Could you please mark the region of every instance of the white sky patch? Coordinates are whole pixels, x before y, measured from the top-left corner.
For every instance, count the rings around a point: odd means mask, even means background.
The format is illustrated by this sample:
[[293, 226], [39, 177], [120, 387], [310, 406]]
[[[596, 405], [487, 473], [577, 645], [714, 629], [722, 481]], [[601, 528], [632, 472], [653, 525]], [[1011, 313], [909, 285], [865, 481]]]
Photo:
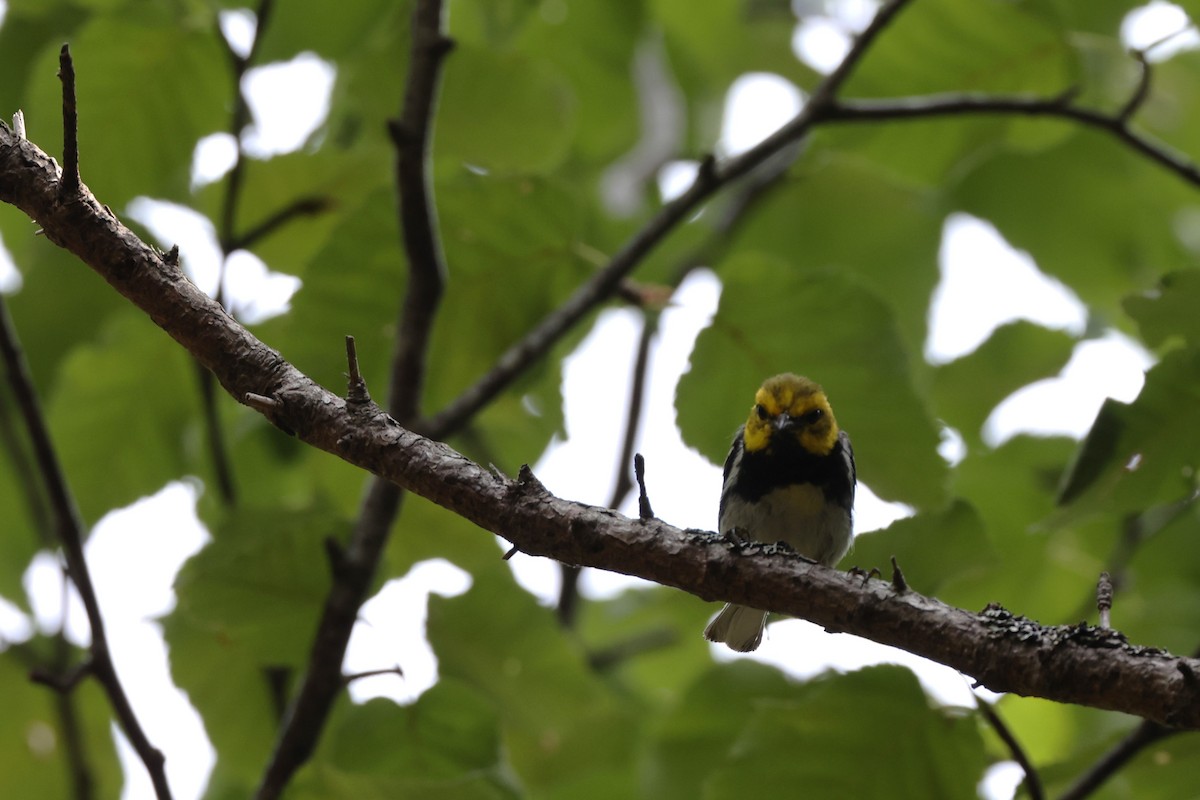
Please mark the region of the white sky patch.
[[215, 294], [222, 254], [218, 243], [214, 226], [207, 217], [185, 206], [165, 201], [144, 197], [136, 197], [127, 208], [127, 214], [147, 228], [158, 242], [161, 249], [168, 250], [174, 245], [179, 245], [181, 263], [186, 274], [200, 289], [211, 296]]
[[250, 155], [262, 159], [299, 150], [327, 117], [330, 106], [330, 96], [336, 72], [332, 65], [311, 53], [302, 53], [291, 60], [249, 69], [244, 78], [244, 89], [255, 122], [244, 134], [244, 149]]
[[0, 653], [4, 650], [9, 643], [28, 641], [34, 634], [33, 622], [30, 617], [17, 606], [4, 598], [0, 598]]
[[664, 202], [670, 202], [686, 191], [694, 182], [699, 169], [699, 162], [682, 160], [668, 162], [659, 170], [657, 178], [660, 194]]
[[725, 155], [737, 155], [751, 148], [768, 135], [782, 126], [800, 111], [803, 95], [795, 85], [780, 76], [769, 73], [748, 73], [736, 78], [727, 94], [719, 148]]
[[800, 60], [821, 74], [829, 74], [839, 65], [849, 51], [851, 44], [851, 38], [844, 28], [834, 20], [823, 16], [803, 18], [797, 26], [793, 35], [792, 44], [793, 51]]
[[231, 300], [231, 305], [237, 318], [247, 324], [257, 324], [290, 310], [290, 299], [300, 288], [302, 281], [294, 276], [269, 270], [264, 262], [251, 252], [239, 250], [230, 254], [226, 269], [226, 291]]
[[815, 70], [823, 74], [831, 73], [841, 62], [849, 50], [853, 36], [863, 30], [875, 16], [880, 4], [874, 0], [792, 0], [793, 11], [800, 20], [793, 35], [792, 43], [793, 51], [799, 59]]
[[984, 342], [998, 326], [1016, 319], [1024, 319], [1050, 328], [1066, 330], [1076, 335], [1083, 333], [1086, 322], [1086, 309], [1073, 293], [1060, 282], [1043, 274], [1028, 254], [1013, 249], [990, 223], [963, 213], [954, 213], [945, 222], [940, 254], [941, 280], [932, 297], [926, 356], [933, 364], [945, 363], [971, 352]]
[[775, 666], [786, 674], [800, 680], [806, 680], [832, 669], [841, 672], [854, 671], [870, 665], [884, 663], [905, 665], [915, 673], [927, 694], [939, 703], [950, 706], [973, 707], [974, 701], [969, 682], [956, 670], [896, 648], [880, 644], [848, 634], [830, 634], [819, 625], [799, 619], [779, 619], [773, 616], [760, 647], [750, 654], [738, 654], [723, 645], [711, 645], [710, 650], [716, 660], [724, 662], [744, 658]]
[[64, 585], [65, 579], [62, 562], [56, 554], [44, 551], [36, 554], [23, 576], [23, 586], [29, 600], [37, 630], [50, 636], [62, 629], [64, 617], [64, 600], [66, 622], [65, 633], [67, 640], [79, 647], [87, 647], [91, 640], [90, 627], [87, 621], [84, 607], [74, 586], [68, 582]]
[[[175, 244], [179, 245], [183, 267], [186, 273], [199, 288], [211, 296], [215, 295], [221, 260], [221, 254], [214, 227], [207, 217], [185, 206], [140, 196], [131, 202], [128, 209], [129, 216], [147, 227], [164, 250]], [[226, 264], [225, 284], [227, 303], [238, 318], [249, 324], [256, 324], [286, 312], [290, 307], [290, 299], [301, 286], [300, 279], [289, 274], [269, 270], [261, 259], [247, 251], [234, 251]]]
[[257, 32], [257, 20], [255, 14], [248, 9], [233, 9], [219, 12], [219, 24], [223, 35], [230, 47], [238, 56], [245, 58], [249, 55]]
[[1135, 341], [1117, 331], [1109, 331], [1102, 337], [1081, 342], [1076, 347], [1071, 358], [1057, 377], [1036, 382], [1020, 389], [997, 406], [987, 420], [983, 432], [984, 441], [994, 448], [1018, 433], [1041, 435], [1064, 435], [1080, 438], [1089, 430], [1103, 401], [1109, 397], [1125, 402], [1135, 400], [1144, 383], [1144, 373], [1154, 362], [1153, 357]]
[[470, 588], [472, 580], [469, 574], [443, 558], [419, 562], [404, 578], [387, 581], [377, 594], [362, 606], [347, 649], [343, 670], [347, 675], [399, 667], [403, 675], [387, 674], [358, 679], [350, 683], [348, 689], [352, 700], [361, 703], [376, 697], [388, 697], [399, 703], [409, 703], [437, 682], [437, 660], [426, 639], [426, 625], [429, 594], [434, 593], [444, 597], [459, 596]]
[[[216, 756], [206, 736], [200, 718], [170, 678], [165, 644], [156, 618], [170, 611], [176, 602], [172, 587], [178, 568], [208, 540], [208, 534], [195, 515], [196, 487], [175, 481], [153, 495], [105, 515], [94, 527], [84, 549], [101, 610], [114, 664], [137, 715], [149, 738], [166, 753], [168, 778], [176, 797], [186, 800], [200, 797]], [[26, 572], [24, 581], [39, 629], [47, 633], [55, 633], [61, 624], [63, 603], [63, 574], [58, 557], [47, 553], [39, 554]], [[78, 592], [71, 585], [68, 594], [66, 636], [81, 648], [90, 642], [90, 630]], [[127, 778], [122, 798], [152, 798], [154, 793], [140, 761], [122, 758]]]
[[191, 187], [193, 191], [217, 181], [226, 175], [236, 162], [237, 154], [236, 139], [229, 133], [214, 133], [199, 140], [194, 151], [191, 178]]
[[1200, 35], [1186, 13], [1180, 6], [1161, 0], [1154, 0], [1146, 5], [1131, 10], [1122, 21], [1120, 31], [1121, 42], [1129, 49], [1143, 49], [1162, 42], [1147, 53], [1147, 59], [1152, 62], [1164, 61], [1180, 52], [1200, 48]]
[[[3, 239], [0, 237], [0, 293], [7, 294], [13, 294], [20, 290], [22, 283], [22, 278], [8, 249], [4, 246]], [[33, 235], [36, 228], [31, 223], [29, 235]]]

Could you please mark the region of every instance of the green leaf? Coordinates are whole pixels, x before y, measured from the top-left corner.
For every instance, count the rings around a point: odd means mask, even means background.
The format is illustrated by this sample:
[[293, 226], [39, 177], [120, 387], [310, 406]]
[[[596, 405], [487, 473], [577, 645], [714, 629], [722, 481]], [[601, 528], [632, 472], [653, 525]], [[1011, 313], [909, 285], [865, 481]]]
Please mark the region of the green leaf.
[[98, 683], [84, 680], [69, 693], [60, 696], [51, 688], [35, 684], [29, 680], [30, 662], [49, 668], [49, 656], [57, 645], [44, 638], [18, 645], [10, 645], [0, 653], [0, 705], [5, 709], [0, 718], [0, 795], [7, 797], [75, 797], [67, 738], [70, 734], [65, 727], [60, 708], [65, 704], [73, 710], [76, 728], [73, 732], [79, 739], [92, 784], [91, 788], [95, 797], [115, 797], [120, 794], [123, 778], [112, 735], [112, 719], [107, 699]]
[[1195, 312], [1200, 306], [1200, 270], [1186, 269], [1163, 275], [1155, 289], [1126, 297], [1123, 303], [1124, 309], [1137, 323], [1142, 340], [1150, 347], [1160, 348], [1177, 338], [1193, 347], [1200, 343], [1200, 316]]
[[687, 696], [664, 721], [651, 748], [644, 786], [646, 795], [665, 799], [776, 796], [780, 787], [799, 787], [819, 797], [971, 797], [985, 766], [982, 744], [974, 721], [955, 712], [932, 710], [915, 677], [907, 669], [891, 666], [874, 667], [846, 675], [827, 676], [803, 685], [791, 684], [774, 669], [743, 660], [715, 668], [697, 682]]
[[[975, 721], [961, 711], [933, 711], [913, 673], [901, 667], [880, 666], [811, 684], [801, 696], [792, 701], [763, 702], [755, 707], [752, 716], [731, 745], [722, 768], [713, 773], [704, 796], [710, 800], [766, 796], [781, 786], [800, 787], [816, 796], [914, 798], [971, 797], [986, 764]], [[794, 757], [801, 750], [805, 758]]]
[[1091, 513], [1122, 514], [1190, 496], [1195, 490], [1194, 477], [1200, 445], [1200, 431], [1193, 423], [1194, 410], [1200, 402], [1200, 350], [1189, 348], [1172, 351], [1146, 373], [1146, 381], [1137, 399], [1132, 404], [1106, 400], [1064, 479], [1060, 500], [1075, 518]]
[[472, 688], [453, 679], [443, 678], [411, 705], [402, 707], [380, 698], [340, 711], [324, 737], [315, 762], [299, 776], [294, 790], [298, 797], [413, 798], [469, 798], [482, 800], [519, 797], [505, 771], [497, 713], [491, 703]]
[[502, 173], [543, 173], [558, 165], [567, 154], [574, 133], [575, 119], [575, 101], [570, 88], [544, 60], [461, 46], [447, 62], [434, 137], [433, 149], [438, 158]]
[[1042, 271], [1067, 283], [1091, 309], [1115, 321], [1123, 318], [1119, 302], [1132, 291], [1148, 286], [1162, 271], [1190, 266], [1193, 257], [1185, 253], [1171, 225], [1180, 209], [1195, 203], [1194, 191], [1173, 175], [1124, 149], [1112, 138], [1092, 131], [1080, 130], [1059, 146], [1035, 153], [1002, 153], [981, 162], [955, 189], [955, 201], [962, 210], [992, 222], [1013, 247], [1028, 251]]
[[1078, 622], [1080, 616], [1094, 613], [1094, 596], [1088, 587], [1093, 586], [1100, 571], [1111, 567], [1110, 558], [1119, 527], [1102, 517], [1092, 523], [1067, 526], [1046, 524], [1055, 511], [1057, 491], [1064, 469], [1077, 443], [1065, 438], [1045, 438], [1021, 435], [1013, 438], [994, 450], [972, 450], [953, 472], [952, 491], [971, 504], [983, 522], [990, 550], [999, 560], [994, 569], [955, 583], [956, 603], [966, 608], [980, 608], [993, 601], [1050, 624]]
[[[909, 353], [922, 353], [927, 335], [930, 297], [939, 280], [938, 254], [945, 211], [937, 194], [898, 180], [888, 171], [863, 161], [860, 155], [820, 150], [794, 166], [786, 181], [763, 197], [757, 209], [736, 229], [731, 252], [769, 253], [800, 269], [822, 270], [835, 269], [861, 280], [886, 299]], [[909, 369], [924, 370], [923, 362], [914, 360]]]
[[939, 417], [961, 432], [971, 447], [981, 446], [980, 435], [984, 422], [997, 405], [1006, 397], [1027, 384], [1057, 374], [1071, 356], [1075, 342], [1071, 336], [1060, 331], [1053, 331], [1025, 321], [1015, 321], [1001, 326], [973, 352], [936, 369], [932, 386], [932, 393]]
[[801, 270], [765, 256], [740, 253], [722, 266], [724, 285], [720, 305], [710, 327], [699, 335], [689, 369], [679, 384], [675, 402], [683, 439], [718, 464], [724, 460], [731, 432], [743, 422], [757, 388], [766, 377], [784, 371], [796, 371], [817, 380], [827, 390], [841, 426], [852, 435], [860, 479], [883, 497], [923, 506], [936, 505], [943, 496], [947, 466], [937, 453], [938, 432], [910, 374], [911, 357], [904, 349], [889, 305], [855, 277], [838, 272]]
[[338, 538], [350, 527], [347, 521], [318, 509], [290, 512], [275, 508], [239, 511], [213, 531], [214, 540], [186, 563], [175, 581], [179, 604], [175, 612], [208, 629], [216, 639], [245, 643], [248, 652], [264, 664], [302, 664], [330, 583], [324, 543], [329, 537]]
[[987, 536], [985, 527], [977, 511], [965, 501], [959, 500], [938, 511], [923, 513], [894, 522], [885, 529], [856, 537], [849, 561], [864, 569], [878, 568], [885, 575], [890, 574], [890, 557], [895, 556], [909, 585], [919, 592], [936, 596], [951, 604], [960, 604], [959, 588], [964, 587], [971, 601], [970, 592], [976, 581], [998, 567], [1000, 561]]
[[192, 425], [196, 424], [197, 372], [191, 357], [163, 333], [137, 309], [129, 307], [112, 316], [93, 342], [78, 345], [64, 361], [45, 409], [51, 434], [73, 494], [86, 522], [93, 523], [109, 509], [126, 505], [159, 489], [167, 480], [197, 469], [193, 458], [198, 457]]
[[953, 91], [1023, 92], [1056, 95], [1070, 86], [1070, 55], [1061, 30], [1025, 9], [1026, 5], [994, 0], [929, 0], [904, 9], [873, 46], [845, 89], [849, 96], [901, 96]]
[[506, 749], [524, 784], [542, 791], [557, 786], [585, 786], [590, 775], [611, 776], [624, 771], [626, 788], [631, 789], [633, 751], [639, 720], [590, 670], [579, 648], [563, 637], [551, 611], [539, 607], [531, 597], [516, 587], [506, 570], [495, 568], [475, 575], [475, 583], [467, 593], [453, 598], [430, 596], [427, 629], [443, 677], [452, 677], [470, 685], [494, 702], [502, 719]]
[[214, 540], [184, 565], [176, 580], [177, 607], [163, 621], [173, 677], [202, 716], [207, 734], [217, 751], [221, 779], [248, 788], [258, 779], [273, 742], [290, 678], [301, 674], [330, 581], [324, 538], [339, 535], [349, 527], [345, 521], [318, 508], [295, 512], [273, 508], [240, 511], [213, 529]]

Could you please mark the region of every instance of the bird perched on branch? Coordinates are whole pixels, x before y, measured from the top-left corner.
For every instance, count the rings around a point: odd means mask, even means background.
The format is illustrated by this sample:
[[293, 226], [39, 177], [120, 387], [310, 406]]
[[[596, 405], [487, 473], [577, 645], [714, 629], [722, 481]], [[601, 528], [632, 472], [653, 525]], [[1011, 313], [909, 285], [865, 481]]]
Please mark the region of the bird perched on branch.
[[[807, 378], [787, 373], [768, 378], [757, 391], [747, 422], [737, 431], [724, 466], [724, 478], [719, 511], [719, 532], [733, 538], [767, 543], [784, 542], [798, 553], [829, 567], [835, 565], [850, 548], [856, 475], [850, 438], [839, 428], [823, 388]], [[727, 603], [703, 631], [707, 640], [723, 643], [738, 652], [750, 652], [760, 645], [768, 612]]]

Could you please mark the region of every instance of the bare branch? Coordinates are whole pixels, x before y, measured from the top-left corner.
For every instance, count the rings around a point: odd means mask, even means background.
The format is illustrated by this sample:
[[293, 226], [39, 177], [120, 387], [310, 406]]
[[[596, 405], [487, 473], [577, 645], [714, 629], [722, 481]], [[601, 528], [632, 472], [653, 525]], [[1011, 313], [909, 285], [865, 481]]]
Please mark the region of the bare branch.
[[[445, 271], [426, 166], [434, 106], [442, 63], [452, 44], [442, 33], [443, 0], [418, 0], [413, 12], [412, 54], [401, 117], [391, 128], [398, 153], [396, 175], [399, 198], [399, 225], [408, 262], [408, 286], [398, 316], [396, 349], [392, 363], [387, 416], [371, 403], [359, 371], [352, 337], [347, 339], [351, 405], [366, 417], [410, 424], [419, 412], [430, 334], [444, 288]], [[278, 797], [299, 768], [311, 757], [335, 700], [346, 684], [340, 669], [358, 612], [366, 596], [402, 500], [401, 488], [393, 482], [375, 477], [370, 483], [349, 541], [342, 553], [310, 653], [306, 673], [285, 716], [274, 750], [255, 796], [260, 800]]]
[[231, 237], [227, 243], [228, 251], [226, 255], [236, 250], [248, 249], [292, 221], [301, 217], [318, 215], [330, 209], [334, 203], [330, 198], [322, 196], [311, 196], [297, 199], [274, 213], [244, 233], [235, 235], [231, 233]]
[[[693, 593], [706, 600], [723, 600], [792, 615], [899, 647], [953, 667], [991, 689], [1135, 714], [1168, 727], [1200, 728], [1200, 660], [1126, 644], [1118, 633], [1081, 625], [1046, 627], [992, 607], [979, 614], [954, 608], [912, 590], [898, 595], [888, 583], [830, 570], [769, 546], [735, 546], [710, 533], [677, 529], [658, 520], [631, 520], [613, 511], [555, 498], [524, 472], [518, 481], [504, 479], [446, 446], [406, 430], [378, 408], [355, 409], [305, 376], [235, 321], [89, 196], [67, 206], [56, 202], [54, 163], [44, 153], [0, 126], [0, 199], [18, 206], [42, 225], [49, 239], [78, 255], [210, 369], [235, 398], [253, 392], [279, 401], [278, 417], [298, 438], [447, 508], [486, 530], [503, 536], [525, 553], [625, 573]], [[356, 560], [348, 547], [347, 570]], [[357, 605], [342, 611], [353, 617]]]
[[[21, 412], [40, 475], [51, 504], [57, 535], [65, 557], [69, 576], [77, 588], [88, 618], [92, 639], [86, 672], [94, 675], [103, 686], [123, 731], [149, 773], [159, 800], [168, 800], [171, 796], [165, 775], [163, 754], [151, 744], [134, 712], [112, 662], [103, 619], [83, 551], [83, 525], [52, 443], [33, 380], [9, 315], [6, 301], [0, 294], [0, 353], [6, 366], [7, 379]], [[86, 671], [81, 668], [69, 675], [68, 682], [55, 687], [63, 691], [69, 690]], [[117, 225], [116, 220], [99, 207], [95, 209]], [[52, 682], [47, 675], [42, 682]]]
[[408, 262], [408, 286], [398, 319], [397, 349], [394, 355], [389, 392], [389, 411], [403, 424], [410, 425], [418, 416], [424, 383], [429, 336], [444, 289], [446, 269], [437, 230], [436, 212], [427, 167], [434, 108], [443, 62], [454, 44], [442, 32], [442, 0], [425, 0], [416, 4], [413, 19], [413, 53], [405, 90], [401, 118], [388, 125], [397, 151], [396, 178], [399, 198], [398, 221]]
[[78, 141], [78, 128], [75, 72], [68, 44], [64, 43], [60, 51], [60, 66], [58, 75], [61, 81], [63, 93], [62, 100], [64, 149], [61, 181], [59, 189], [63, 200], [73, 197], [80, 192], [81, 182]]

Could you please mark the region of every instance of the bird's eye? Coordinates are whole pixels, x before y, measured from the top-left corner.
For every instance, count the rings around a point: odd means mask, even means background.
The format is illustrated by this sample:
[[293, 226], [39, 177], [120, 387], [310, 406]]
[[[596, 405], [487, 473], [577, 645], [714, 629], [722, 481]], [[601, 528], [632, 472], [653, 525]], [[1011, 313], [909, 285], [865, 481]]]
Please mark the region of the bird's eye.
[[755, 408], [755, 412], [760, 420], [765, 420], [769, 417], [768, 412], [764, 405], [760, 404], [756, 404]]
[[823, 410], [820, 408], [815, 408], [804, 414], [802, 418], [805, 424], [810, 425], [819, 420], [823, 415]]

